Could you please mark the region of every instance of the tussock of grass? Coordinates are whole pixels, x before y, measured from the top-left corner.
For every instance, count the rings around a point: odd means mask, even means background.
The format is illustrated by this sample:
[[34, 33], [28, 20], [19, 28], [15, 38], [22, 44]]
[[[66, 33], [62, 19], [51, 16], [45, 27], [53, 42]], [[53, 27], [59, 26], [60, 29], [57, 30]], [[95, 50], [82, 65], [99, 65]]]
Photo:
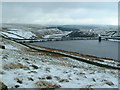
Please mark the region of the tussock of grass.
[[29, 69], [29, 67], [21, 64], [19, 63], [15, 63], [17, 64], [10, 63], [12, 64], [8, 64], [2, 67], [5, 69]]
[[55, 83], [46, 81], [39, 81], [36, 83], [37, 87], [42, 88], [60, 88], [61, 86]]

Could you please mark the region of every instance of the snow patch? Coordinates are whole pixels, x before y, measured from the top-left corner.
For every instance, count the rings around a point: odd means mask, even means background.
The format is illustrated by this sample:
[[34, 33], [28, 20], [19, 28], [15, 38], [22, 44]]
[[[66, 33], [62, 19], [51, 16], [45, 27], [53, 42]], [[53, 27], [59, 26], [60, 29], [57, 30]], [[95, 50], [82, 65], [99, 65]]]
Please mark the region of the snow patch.
[[34, 36], [36, 36], [36, 35], [29, 31], [20, 29], [11, 29], [14, 31], [9, 31], [7, 32], [13, 33], [20, 36], [25, 38], [28, 39]]

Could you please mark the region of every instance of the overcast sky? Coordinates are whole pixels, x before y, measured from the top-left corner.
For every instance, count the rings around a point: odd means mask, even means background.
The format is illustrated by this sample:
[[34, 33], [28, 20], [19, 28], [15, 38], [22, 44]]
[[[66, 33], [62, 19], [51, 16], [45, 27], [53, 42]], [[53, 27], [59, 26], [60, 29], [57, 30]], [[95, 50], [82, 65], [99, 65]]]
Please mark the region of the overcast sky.
[[46, 3], [42, 2], [18, 2], [4, 2], [2, 5], [2, 15], [3, 23], [25, 23], [40, 24], [56, 25], [61, 24], [59, 25], [72, 24], [98, 24], [117, 25], [118, 23], [118, 3], [116, 2], [83, 2], [75, 2], [77, 3], [69, 2], [44, 2]]

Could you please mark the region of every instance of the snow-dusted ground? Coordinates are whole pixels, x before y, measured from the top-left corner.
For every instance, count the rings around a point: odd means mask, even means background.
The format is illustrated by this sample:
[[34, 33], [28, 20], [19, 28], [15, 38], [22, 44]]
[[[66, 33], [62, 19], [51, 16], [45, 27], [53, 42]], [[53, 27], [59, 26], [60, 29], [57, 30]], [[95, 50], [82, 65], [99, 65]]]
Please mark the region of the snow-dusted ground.
[[54, 34], [50, 35], [46, 35], [42, 38], [62, 38], [62, 37], [67, 35], [73, 31], [66, 31], [61, 34]]
[[67, 57], [65, 57], [58, 55], [49, 53], [45, 53], [32, 50], [24, 46], [18, 44], [14, 42], [6, 40], [4, 40], [4, 41], [6, 48], [5, 50], [0, 49], [2, 52], [0, 55], [2, 58], [0, 62], [2, 62], [2, 69], [0, 72], [0, 77], [2, 77], [2, 82], [8, 86], [10, 88], [16, 88], [14, 87], [23, 88], [35, 88], [42, 87], [46, 88], [50, 87], [55, 88], [118, 88], [118, 70], [115, 70], [103, 68], [92, 65], [78, 61], [75, 60]]
[[120, 40], [110, 39], [108, 39], [109, 41], [120, 42]]
[[41, 37], [46, 38], [56, 38], [57, 37], [58, 38], [64, 36], [70, 32], [64, 31], [62, 31], [56, 28], [45, 28], [44, 26], [40, 26], [36, 27], [35, 25], [30, 26], [26, 25], [22, 25], [21, 23], [21, 25], [17, 24], [16, 25], [12, 24], [8, 24], [7, 26], [7, 24], [3, 24], [3, 28], [8, 28], [6, 30], [2, 30], [2, 33], [0, 30], [0, 34], [11, 38], [24, 39], [31, 39], [32, 38], [33, 39], [37, 37], [38, 38], [43, 38]]
[[48, 35], [53, 34], [61, 34], [62, 32], [62, 31], [56, 28], [53, 28], [49, 29], [41, 29], [37, 31], [42, 35], [45, 35], [50, 34]]
[[[29, 31], [23, 30], [22, 29], [12, 29], [11, 31], [7, 31], [11, 33], [13, 33], [23, 37], [27, 39], [28, 39], [34, 36], [37, 36], [31, 32]], [[12, 31], [13, 30], [13, 31]]]
[[36, 36], [35, 34], [34, 34], [30, 31], [19, 29], [12, 29], [7, 31], [1, 32], [0, 33], [0, 34], [11, 38], [24, 39], [29, 39]]

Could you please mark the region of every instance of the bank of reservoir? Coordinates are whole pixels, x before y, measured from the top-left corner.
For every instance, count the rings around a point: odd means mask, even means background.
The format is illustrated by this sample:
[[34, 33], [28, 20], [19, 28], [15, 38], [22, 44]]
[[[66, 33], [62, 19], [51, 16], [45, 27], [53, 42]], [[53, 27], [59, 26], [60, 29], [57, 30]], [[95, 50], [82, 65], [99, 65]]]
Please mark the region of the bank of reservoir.
[[32, 43], [35, 45], [47, 47], [55, 49], [59, 49], [68, 51], [75, 52], [83, 54], [95, 56], [109, 58], [114, 59], [118, 59], [118, 42], [108, 41], [104, 41], [104, 40], [100, 42], [97, 40], [71, 40], [67, 41], [56, 41], [42, 42], [38, 42]]

